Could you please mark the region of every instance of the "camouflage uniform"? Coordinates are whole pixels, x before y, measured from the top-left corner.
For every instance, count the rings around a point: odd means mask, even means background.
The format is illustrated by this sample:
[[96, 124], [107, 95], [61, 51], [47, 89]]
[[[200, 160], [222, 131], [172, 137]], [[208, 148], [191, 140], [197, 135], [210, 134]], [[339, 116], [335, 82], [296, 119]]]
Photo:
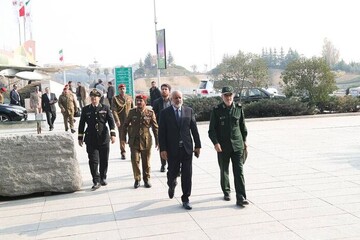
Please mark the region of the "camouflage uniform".
[[74, 130], [74, 114], [77, 109], [76, 101], [74, 96], [72, 93], [68, 93], [66, 94], [62, 93], [59, 97], [58, 102], [58, 104], [60, 108], [63, 115], [65, 128], [65, 131], [68, 131], [69, 127], [68, 126], [68, 121], [70, 124], [70, 129]]
[[147, 109], [139, 110], [138, 108], [134, 108], [130, 110], [130, 111], [128, 116], [125, 121], [123, 130], [122, 134], [125, 136], [128, 130], [129, 136], [129, 144], [131, 151], [131, 159], [133, 170], [134, 177], [135, 181], [141, 181], [141, 172], [139, 167], [140, 159], [140, 154], [142, 161], [143, 179], [146, 184], [150, 178], [150, 161], [152, 141], [152, 137], [149, 130], [151, 126], [155, 140], [157, 146], [158, 144], [158, 126], [155, 115], [154, 111]]
[[125, 152], [125, 150], [126, 134], [121, 134], [122, 130], [123, 132], [124, 123], [128, 115], [131, 108], [133, 108], [133, 101], [132, 97], [126, 94], [122, 97], [120, 94], [112, 98], [112, 102], [111, 107], [112, 105], [112, 110], [115, 122], [115, 123], [119, 122], [120, 123], [120, 127], [118, 129], [119, 133], [120, 147], [121, 152], [122, 156]]

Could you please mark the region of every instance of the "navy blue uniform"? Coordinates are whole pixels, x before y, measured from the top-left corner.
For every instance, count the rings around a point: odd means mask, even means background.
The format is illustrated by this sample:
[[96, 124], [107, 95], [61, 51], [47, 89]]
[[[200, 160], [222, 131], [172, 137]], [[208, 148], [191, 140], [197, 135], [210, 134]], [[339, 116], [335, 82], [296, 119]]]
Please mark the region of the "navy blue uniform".
[[[110, 136], [116, 136], [114, 119], [109, 106], [100, 103], [96, 108], [91, 104], [84, 107], [82, 111], [79, 124], [78, 135], [78, 140], [84, 140], [89, 160], [89, 164], [94, 184], [99, 183], [100, 179], [105, 180], [108, 166]], [[110, 130], [110, 135], [107, 125], [106, 127], [106, 123], [108, 123]], [[85, 126], [85, 122], [88, 126], [84, 132]], [[100, 163], [100, 167], [98, 172], [99, 161]]]

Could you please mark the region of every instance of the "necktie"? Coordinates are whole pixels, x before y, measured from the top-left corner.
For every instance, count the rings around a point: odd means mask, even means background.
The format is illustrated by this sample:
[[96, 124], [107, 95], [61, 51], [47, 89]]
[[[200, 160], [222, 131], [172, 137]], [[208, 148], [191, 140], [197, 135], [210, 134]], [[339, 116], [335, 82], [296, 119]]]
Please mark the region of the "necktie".
[[181, 120], [179, 112], [181, 110], [177, 109], [176, 110], [176, 120], [179, 127], [180, 125], [180, 118]]

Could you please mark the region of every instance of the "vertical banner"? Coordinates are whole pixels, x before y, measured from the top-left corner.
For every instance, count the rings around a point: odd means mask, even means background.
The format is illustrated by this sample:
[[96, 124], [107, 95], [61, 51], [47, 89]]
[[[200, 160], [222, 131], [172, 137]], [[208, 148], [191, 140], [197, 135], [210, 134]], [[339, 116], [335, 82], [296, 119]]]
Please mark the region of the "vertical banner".
[[156, 32], [157, 46], [157, 55], [158, 65], [158, 69], [166, 69], [166, 53], [165, 34], [165, 29], [161, 29]]
[[125, 84], [126, 88], [126, 94], [131, 95], [134, 99], [134, 83], [133, 79], [132, 68], [130, 67], [116, 67], [114, 70], [116, 95], [117, 93], [118, 95], [118, 86], [121, 84]]

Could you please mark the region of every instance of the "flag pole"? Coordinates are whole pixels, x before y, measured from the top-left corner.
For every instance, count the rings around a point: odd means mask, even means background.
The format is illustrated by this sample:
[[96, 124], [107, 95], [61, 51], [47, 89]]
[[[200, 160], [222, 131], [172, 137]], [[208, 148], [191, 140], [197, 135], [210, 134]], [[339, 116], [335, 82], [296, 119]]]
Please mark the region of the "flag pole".
[[26, 41], [26, 25], [25, 27], [26, 23], [26, 19], [24, 14], [23, 19], [23, 26], [24, 24], [23, 28], [24, 26], [23, 32], [24, 30], [24, 44]]
[[154, 19], [155, 29], [156, 51], [156, 57], [157, 73], [157, 84], [159, 88], [160, 85], [160, 77], [159, 60], [158, 54], [157, 37], [157, 26], [156, 9], [156, 4], [155, 0], [153, 1], [154, 3]]

